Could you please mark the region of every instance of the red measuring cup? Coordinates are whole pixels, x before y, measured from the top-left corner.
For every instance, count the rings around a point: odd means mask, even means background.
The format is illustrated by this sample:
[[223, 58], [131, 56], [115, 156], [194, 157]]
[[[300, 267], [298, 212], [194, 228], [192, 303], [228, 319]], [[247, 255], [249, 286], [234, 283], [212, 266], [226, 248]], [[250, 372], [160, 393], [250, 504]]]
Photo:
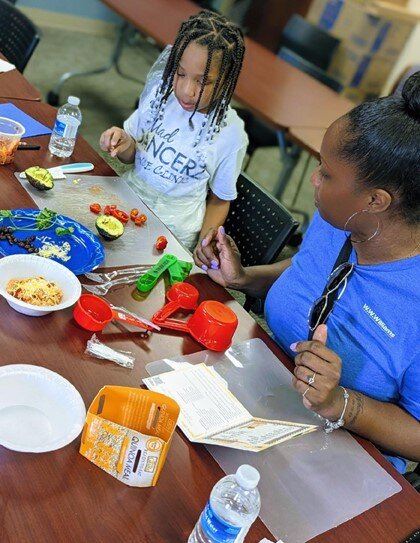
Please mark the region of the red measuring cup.
[[177, 283], [174, 283], [168, 291], [166, 295], [169, 301], [165, 306], [154, 314], [152, 318], [152, 322], [159, 324], [166, 320], [169, 316], [177, 310], [180, 309], [192, 310], [196, 308], [199, 296], [198, 290], [193, 286], [188, 283], [181, 282]]
[[[238, 320], [236, 314], [228, 307], [217, 301], [202, 301], [197, 309], [198, 291], [193, 286], [186, 283], [175, 283], [168, 291], [167, 296], [170, 302], [155, 314], [152, 318], [152, 322], [160, 326], [175, 330], [189, 333], [195, 339], [209, 349], [216, 351], [223, 351], [230, 347], [233, 335], [238, 325]], [[196, 309], [194, 313], [187, 322], [169, 318], [170, 314], [179, 308], [186, 309]]]
[[92, 331], [101, 331], [110, 321], [115, 320], [134, 326], [148, 330], [154, 329], [141, 320], [135, 318], [131, 315], [120, 310], [113, 309], [107, 301], [97, 296], [90, 294], [82, 294], [76, 304], [73, 311], [73, 316], [77, 323], [84, 329]]

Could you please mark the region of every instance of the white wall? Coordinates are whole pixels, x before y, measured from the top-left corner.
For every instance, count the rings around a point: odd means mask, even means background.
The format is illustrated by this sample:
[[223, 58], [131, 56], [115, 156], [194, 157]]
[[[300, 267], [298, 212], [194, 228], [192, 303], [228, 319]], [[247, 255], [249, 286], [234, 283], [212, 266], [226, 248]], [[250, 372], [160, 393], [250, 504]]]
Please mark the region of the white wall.
[[[389, 77], [383, 89], [383, 94], [385, 95], [389, 94], [390, 90], [397, 79], [406, 68], [414, 64], [420, 64], [420, 23], [418, 23], [412, 33]], [[420, 0], [410, 0], [408, 6], [410, 10], [420, 13]]]

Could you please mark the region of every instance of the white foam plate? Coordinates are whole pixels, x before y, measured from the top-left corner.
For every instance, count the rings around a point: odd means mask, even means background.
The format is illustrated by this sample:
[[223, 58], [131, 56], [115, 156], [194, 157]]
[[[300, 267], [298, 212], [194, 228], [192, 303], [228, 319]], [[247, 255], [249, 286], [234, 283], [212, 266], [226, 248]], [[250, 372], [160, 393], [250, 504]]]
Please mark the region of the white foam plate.
[[[0, 293], [11, 307], [18, 312], [26, 315], [38, 317], [66, 308], [76, 303], [81, 294], [81, 285], [74, 273], [61, 264], [52, 260], [35, 255], [25, 254], [14, 255], [6, 256], [0, 259]], [[12, 296], [6, 290], [7, 283], [12, 279], [22, 279], [41, 276], [50, 281], [54, 281], [63, 293], [63, 299], [61, 303], [54, 306], [37, 306], [27, 303]]]
[[25, 364], [0, 366], [0, 445], [15, 451], [39, 453], [56, 450], [72, 442], [80, 433], [83, 427], [86, 415], [85, 405], [77, 389], [67, 380], [59, 374], [40, 366]]

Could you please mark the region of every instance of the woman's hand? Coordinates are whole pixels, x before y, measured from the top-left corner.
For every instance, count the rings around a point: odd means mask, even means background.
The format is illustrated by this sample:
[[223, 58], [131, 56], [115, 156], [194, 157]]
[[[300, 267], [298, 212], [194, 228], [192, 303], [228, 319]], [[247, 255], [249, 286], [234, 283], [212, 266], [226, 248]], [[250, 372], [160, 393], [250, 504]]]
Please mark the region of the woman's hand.
[[343, 408], [343, 391], [338, 386], [341, 375], [341, 359], [335, 352], [326, 347], [327, 333], [327, 326], [323, 324], [318, 326], [311, 341], [302, 341], [292, 345], [292, 350], [296, 352], [293, 385], [297, 392], [302, 394], [305, 407], [330, 420], [338, 420]]
[[109, 153], [111, 157], [115, 157], [128, 151], [133, 145], [134, 148], [134, 142], [132, 138], [121, 128], [117, 127], [112, 127], [101, 134], [100, 139], [100, 146], [102, 150]]
[[211, 228], [199, 244], [194, 251], [194, 260], [197, 265], [206, 271], [211, 279], [224, 287], [239, 288], [245, 275], [245, 271], [240, 261], [240, 254], [238, 249], [232, 238], [226, 235], [223, 226], [217, 229]]

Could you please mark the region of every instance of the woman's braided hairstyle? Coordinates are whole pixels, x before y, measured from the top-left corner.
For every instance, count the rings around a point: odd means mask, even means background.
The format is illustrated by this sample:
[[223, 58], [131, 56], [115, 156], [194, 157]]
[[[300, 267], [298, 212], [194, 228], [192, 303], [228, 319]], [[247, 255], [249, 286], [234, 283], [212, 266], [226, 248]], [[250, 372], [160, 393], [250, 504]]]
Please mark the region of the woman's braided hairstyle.
[[162, 76], [162, 82], [158, 92], [161, 97], [161, 106], [167, 99], [172, 91], [174, 77], [178, 68], [180, 60], [187, 46], [192, 42], [207, 48], [208, 52], [207, 62], [198, 100], [191, 117], [195, 114], [206, 84], [212, 60], [215, 54], [221, 53], [220, 70], [213, 90], [208, 113], [212, 115], [211, 124], [219, 126], [223, 119], [233, 94], [241, 69], [245, 50], [243, 34], [239, 27], [221, 15], [208, 10], [203, 10], [182, 23], [169, 57]]

